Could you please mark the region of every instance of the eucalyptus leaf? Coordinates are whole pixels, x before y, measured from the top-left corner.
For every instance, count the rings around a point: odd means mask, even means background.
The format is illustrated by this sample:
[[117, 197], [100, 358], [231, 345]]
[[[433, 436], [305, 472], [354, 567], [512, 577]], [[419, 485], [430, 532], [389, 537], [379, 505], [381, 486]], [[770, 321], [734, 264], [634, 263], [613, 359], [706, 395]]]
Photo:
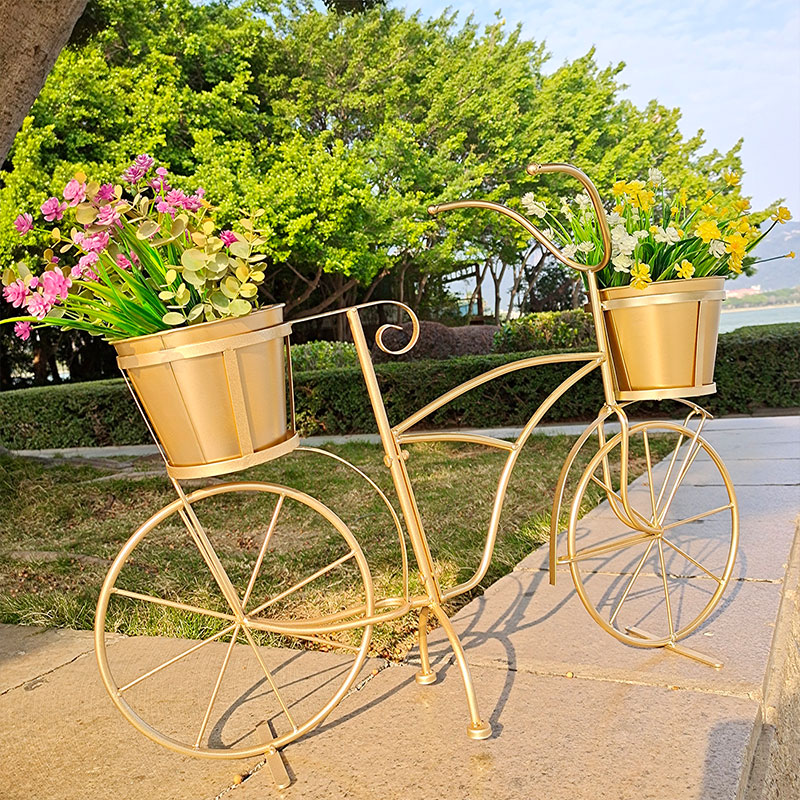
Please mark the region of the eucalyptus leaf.
[[251, 303], [243, 299], [235, 299], [230, 304], [229, 308], [231, 315], [238, 317], [248, 314], [252, 309]]
[[252, 283], [245, 283], [241, 286], [239, 295], [245, 298], [252, 298], [256, 296], [258, 291], [258, 287]]
[[164, 314], [162, 318], [162, 322], [168, 325], [174, 326], [181, 325], [185, 323], [186, 319], [183, 314], [178, 312], [172, 311]]
[[221, 311], [226, 311], [230, 304], [230, 300], [221, 291], [217, 290], [210, 295], [210, 300], [214, 307]]
[[169, 268], [165, 274], [165, 281], [167, 284], [171, 284], [175, 281], [177, 277], [177, 271], [173, 268]]
[[186, 270], [182, 276], [184, 281], [189, 284], [198, 288], [200, 288], [204, 286], [207, 280], [205, 276], [201, 271], [193, 272]]
[[222, 287], [228, 289], [228, 291], [232, 293], [232, 296], [236, 296], [238, 292], [240, 284], [233, 276], [228, 276], [222, 283]]
[[97, 209], [92, 204], [86, 203], [82, 203], [75, 208], [75, 218], [77, 222], [83, 225], [88, 225], [95, 221], [97, 214]]
[[149, 239], [153, 235], [158, 232], [160, 228], [159, 224], [152, 220], [146, 220], [141, 224], [137, 230], [136, 235], [138, 239], [143, 240]]
[[247, 281], [250, 275], [250, 271], [246, 265], [241, 264], [235, 269], [235, 274], [238, 279], [243, 282]]
[[174, 298], [174, 292], [166, 290], [159, 292], [158, 297], [162, 300], [170, 300]]
[[232, 243], [229, 249], [231, 254], [243, 258], [247, 258], [250, 254], [250, 246], [244, 242], [238, 241]]
[[198, 271], [202, 269], [206, 266], [207, 258], [206, 254], [201, 250], [194, 248], [183, 251], [181, 258], [181, 263], [185, 269], [193, 271]]
[[194, 321], [200, 318], [204, 311], [204, 303], [198, 303], [190, 309], [187, 316], [189, 321]]

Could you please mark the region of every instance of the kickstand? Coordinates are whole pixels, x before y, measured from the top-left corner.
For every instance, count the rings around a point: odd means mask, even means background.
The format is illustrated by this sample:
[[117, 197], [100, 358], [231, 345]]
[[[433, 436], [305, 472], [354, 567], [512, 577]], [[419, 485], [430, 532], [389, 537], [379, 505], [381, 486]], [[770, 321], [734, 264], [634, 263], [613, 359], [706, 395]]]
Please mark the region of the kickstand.
[[[723, 664], [712, 657], [699, 652], [695, 650], [676, 643], [671, 643], [664, 646], [665, 649], [716, 669], [722, 668]], [[626, 632], [631, 635], [644, 639], [651, 639], [655, 637], [636, 627], [631, 626], [626, 628]]]
[[288, 788], [291, 784], [291, 780], [286, 769], [281, 753], [275, 747], [270, 747], [265, 751], [266, 763], [276, 787], [280, 790]]

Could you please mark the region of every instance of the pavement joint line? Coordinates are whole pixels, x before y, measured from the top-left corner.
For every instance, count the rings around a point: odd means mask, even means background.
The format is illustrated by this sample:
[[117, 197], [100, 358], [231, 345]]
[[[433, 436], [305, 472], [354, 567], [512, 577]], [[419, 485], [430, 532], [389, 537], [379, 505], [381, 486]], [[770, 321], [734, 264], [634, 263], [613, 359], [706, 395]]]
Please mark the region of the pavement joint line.
[[8, 688], [0, 692], [0, 697], [9, 693], [41, 679], [73, 663], [87, 655], [94, 652], [93, 646], [88, 650], [78, 654], [69, 660], [51, 669], [45, 671], [14, 686]]
[[[728, 580], [732, 582], [749, 583], [763, 583], [781, 585], [784, 579], [753, 578], [745, 576], [740, 577], [732, 577]], [[630, 572], [622, 572], [595, 570], [583, 570], [587, 574], [593, 574], [609, 576], [627, 576], [631, 574]], [[549, 567], [516, 567], [512, 572], [526, 573], [549, 572]], [[671, 573], [667, 575], [672, 578], [691, 580], [702, 580], [711, 581], [713, 579], [705, 575], [678, 575]], [[640, 571], [639, 575], [647, 577], [661, 578], [660, 574], [650, 572]], [[565, 569], [562, 574], [566, 573]]]

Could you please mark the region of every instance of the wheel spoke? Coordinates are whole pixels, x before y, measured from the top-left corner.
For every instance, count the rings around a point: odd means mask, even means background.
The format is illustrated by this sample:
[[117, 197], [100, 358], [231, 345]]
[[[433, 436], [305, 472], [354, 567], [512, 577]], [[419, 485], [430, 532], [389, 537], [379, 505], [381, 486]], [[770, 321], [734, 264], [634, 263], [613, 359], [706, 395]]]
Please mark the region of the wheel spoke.
[[682, 525], [694, 522], [713, 515], [733, 508], [733, 503], [729, 503], [725, 505], [672, 523], [662, 526], [662, 530], [665, 531]]
[[281, 696], [276, 683], [272, 675], [263, 660], [262, 656], [254, 639], [248, 627], [244, 626], [242, 629], [268, 681], [283, 711], [295, 732], [298, 728], [290, 712], [288, 707]]
[[310, 576], [298, 582], [291, 587], [263, 603], [248, 614], [248, 618], [254, 617], [268, 607], [281, 600], [335, 568], [354, 556], [356, 552], [352, 550], [345, 555], [322, 568]]
[[170, 659], [125, 685], [119, 688], [120, 693], [125, 691], [180, 660], [189, 655], [197, 651], [206, 645], [220, 638], [232, 630], [237, 625], [231, 625], [221, 631], [189, 648], [178, 655]]
[[203, 608], [162, 598], [121, 589], [115, 587], [111, 591], [111, 593], [130, 598], [140, 600], [181, 610], [231, 621], [236, 621], [236, 617], [230, 614], [222, 612], [218, 612]]
[[658, 495], [656, 502], [656, 508], [660, 507], [666, 487], [668, 486], [677, 457], [685, 437], [684, 434], [680, 433], [677, 444], [673, 450], [665, 477]]
[[278, 498], [275, 508], [262, 544], [241, 604], [243, 611], [245, 610], [262, 564], [269, 542], [274, 531], [278, 516], [282, 507], [285, 495], [280, 494]]
[[652, 513], [651, 524], [654, 524], [657, 516], [657, 510], [653, 480], [651, 457], [648, 434], [646, 428], [643, 432], [643, 440], [644, 444], [647, 468], [649, 492], [651, 500]]
[[722, 579], [710, 571], [675, 544], [665, 537], [662, 537], [663, 542], [665, 543], [687, 560], [704, 572], [710, 577], [720, 583], [722, 582]]
[[225, 654], [221, 668], [218, 675], [204, 716], [194, 746], [198, 748], [203, 737], [206, 728], [220, 687], [232, 653], [233, 649], [238, 637], [239, 631], [241, 626], [237, 624], [234, 629], [231, 639]]
[[559, 559], [559, 564], [566, 564], [580, 561], [595, 557], [600, 555], [629, 547], [646, 541], [652, 539], [652, 535], [648, 533], [639, 533], [605, 544], [579, 551], [573, 556]]
[[670, 508], [676, 493], [691, 466], [701, 449], [699, 442], [699, 433], [696, 433], [689, 447], [689, 450], [672, 487], [663, 508], [659, 513], [658, 518], [658, 524], [662, 524]]
[[613, 625], [616, 618], [622, 606], [633, 586], [656, 540], [652, 538], [646, 549], [639, 561], [622, 595], [617, 603], [613, 612], [609, 620], [609, 624]]
[[665, 597], [666, 610], [669, 630], [670, 639], [674, 638], [674, 626], [671, 607], [665, 562], [663, 551], [663, 546], [660, 538], [657, 540], [658, 544], [659, 558], [662, 575], [662, 579]]
[[[622, 505], [623, 509], [625, 509], [625, 505], [620, 495], [609, 486], [592, 474], [591, 480], [606, 491], [610, 495]], [[649, 521], [635, 509], [631, 508], [633, 515], [639, 519], [645, 526], [650, 527]]]
[[326, 645], [335, 648], [357, 652], [361, 649], [355, 646], [342, 643], [335, 640], [320, 636], [316, 636], [301, 634], [297, 634], [296, 638]]

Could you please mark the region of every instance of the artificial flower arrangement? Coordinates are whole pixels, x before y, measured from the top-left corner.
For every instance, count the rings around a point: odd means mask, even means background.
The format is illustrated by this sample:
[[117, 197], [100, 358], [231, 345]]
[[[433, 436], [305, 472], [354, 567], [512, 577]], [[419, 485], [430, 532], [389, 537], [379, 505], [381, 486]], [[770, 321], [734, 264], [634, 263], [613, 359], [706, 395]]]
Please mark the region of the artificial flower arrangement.
[[218, 230], [202, 187], [189, 194], [171, 185], [166, 168], [154, 168], [154, 158], [142, 153], [121, 176], [121, 184], [92, 182], [80, 171], [64, 186], [63, 200], [52, 196], [39, 208], [45, 222], [59, 224], [49, 229], [35, 226], [32, 213], [22, 212], [13, 223], [22, 238], [33, 230], [45, 232], [53, 243], [33, 262], [20, 262], [2, 274], [4, 298], [16, 308], [24, 309], [24, 315], [2, 321], [14, 323], [17, 336], [28, 340], [32, 326], [46, 325], [86, 331], [113, 341], [223, 318], [244, 316], [259, 306], [258, 288], [264, 279], [263, 254], [258, 251], [268, 238], [255, 224], [263, 209], [240, 221], [242, 231]]
[[[703, 200], [691, 201], [685, 189], [668, 194], [661, 172], [651, 167], [647, 180], [617, 181], [612, 190], [617, 203], [607, 217], [612, 243], [612, 262], [597, 274], [599, 287], [603, 289], [628, 285], [644, 291], [651, 282], [717, 276], [734, 277], [742, 272], [745, 256], [779, 223], [785, 223], [792, 217], [787, 208], [780, 206], [772, 216], [772, 224], [763, 232], [750, 221], [748, 214], [750, 204], [747, 199], [729, 198], [730, 190], [739, 184], [741, 178], [735, 173], [724, 173], [726, 189], [715, 193], [708, 189]], [[546, 204], [529, 192], [521, 198], [526, 211], [542, 220], [549, 226], [544, 232], [568, 257], [589, 265], [599, 263], [604, 251], [589, 196], [582, 192], [572, 199], [561, 197], [560, 216], [550, 212]], [[796, 256], [791, 252], [779, 258]]]

